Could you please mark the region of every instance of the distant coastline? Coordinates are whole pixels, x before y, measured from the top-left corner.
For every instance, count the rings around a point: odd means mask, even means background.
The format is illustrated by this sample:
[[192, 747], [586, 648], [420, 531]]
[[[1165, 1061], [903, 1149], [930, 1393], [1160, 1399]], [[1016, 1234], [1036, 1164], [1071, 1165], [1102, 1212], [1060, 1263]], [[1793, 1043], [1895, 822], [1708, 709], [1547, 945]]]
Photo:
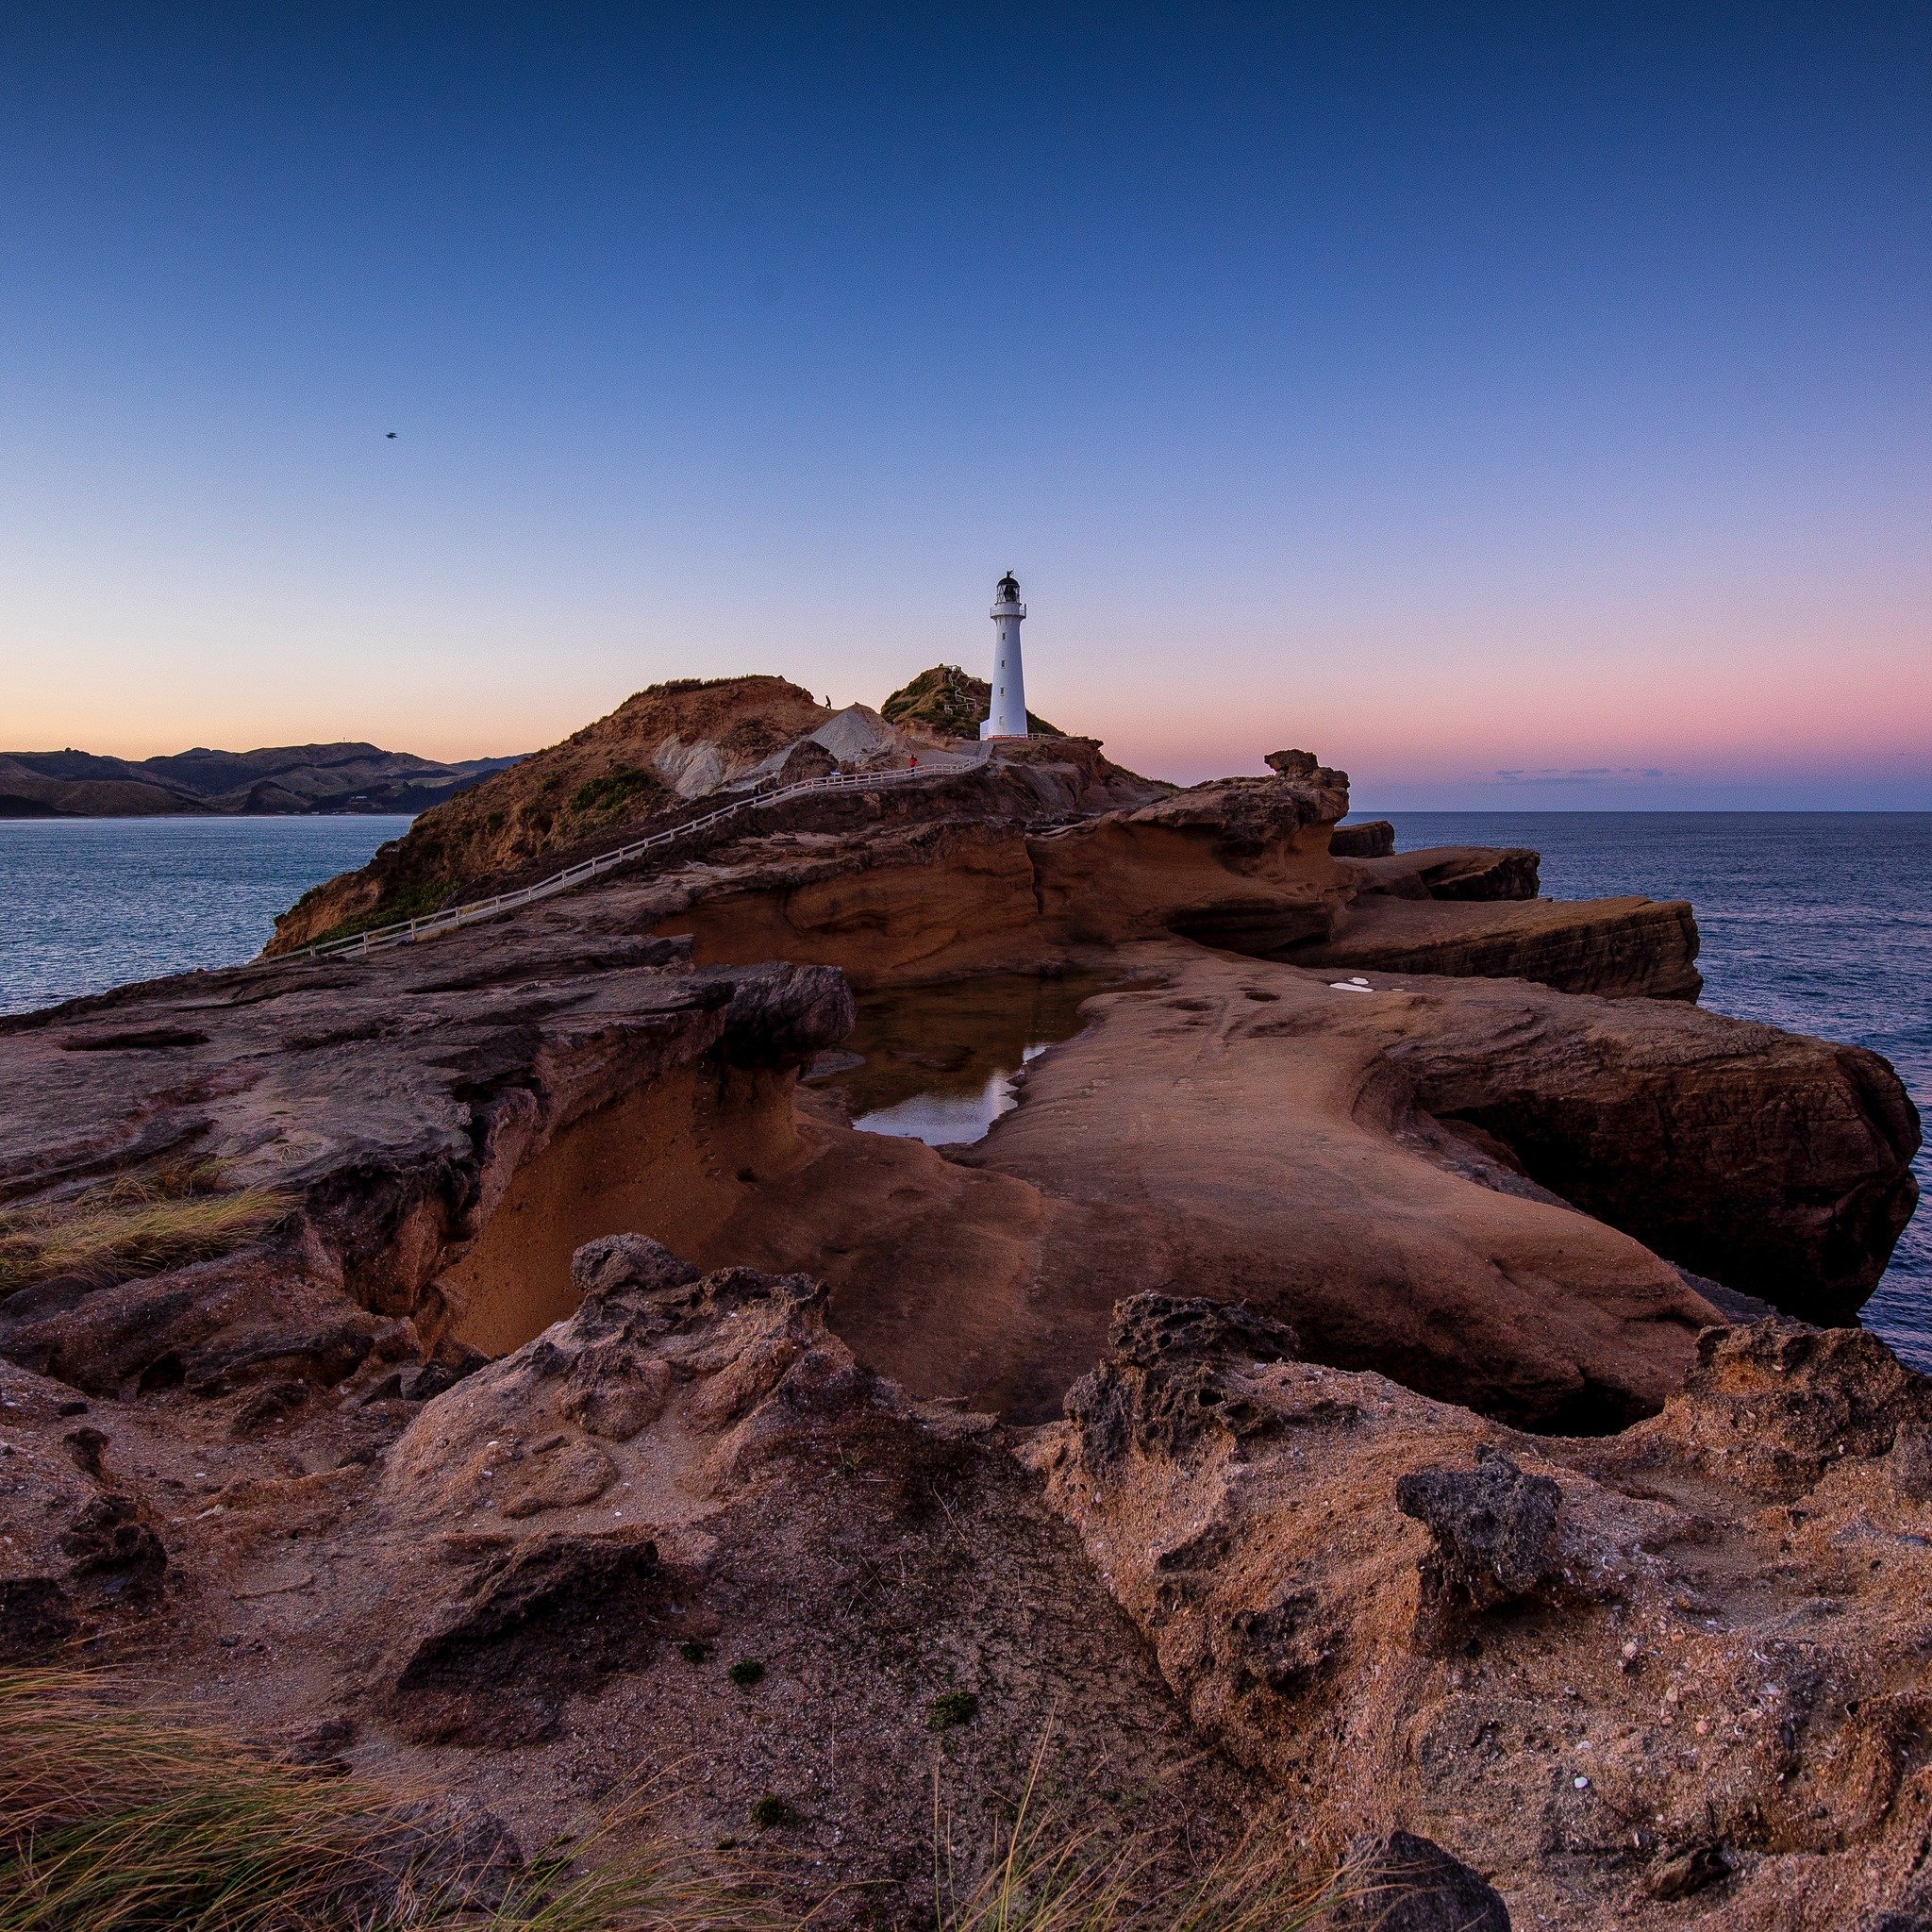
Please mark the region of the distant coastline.
[[0, 819], [418, 814], [519, 761], [516, 756], [445, 763], [361, 742], [335, 742], [231, 752], [204, 748], [135, 761], [74, 750], [0, 753]]

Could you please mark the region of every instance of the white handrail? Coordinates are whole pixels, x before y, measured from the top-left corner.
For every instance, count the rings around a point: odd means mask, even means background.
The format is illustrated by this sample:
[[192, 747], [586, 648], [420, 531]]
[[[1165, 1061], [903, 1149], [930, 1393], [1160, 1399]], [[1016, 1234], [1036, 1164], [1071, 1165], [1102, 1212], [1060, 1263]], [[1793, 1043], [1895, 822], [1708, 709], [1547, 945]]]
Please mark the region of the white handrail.
[[800, 781], [772, 791], [749, 793], [703, 815], [581, 861], [530, 886], [486, 899], [338, 939], [320, 941], [284, 956], [290, 958], [333, 958], [362, 956], [392, 945], [413, 943], [484, 919], [521, 908], [627, 862], [641, 855], [752, 809], [772, 807], [805, 795], [871, 789], [957, 774], [983, 764], [988, 753], [984, 747], [975, 754], [930, 754], [946, 761], [857, 774], [839, 774]]

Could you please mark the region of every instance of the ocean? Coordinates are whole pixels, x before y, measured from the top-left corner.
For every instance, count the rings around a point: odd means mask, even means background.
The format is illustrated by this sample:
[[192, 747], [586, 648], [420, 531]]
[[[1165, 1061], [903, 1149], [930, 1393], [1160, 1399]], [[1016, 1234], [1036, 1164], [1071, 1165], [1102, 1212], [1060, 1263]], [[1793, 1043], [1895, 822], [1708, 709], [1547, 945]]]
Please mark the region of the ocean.
[[243, 962], [258, 954], [273, 934], [274, 919], [311, 885], [364, 864], [379, 846], [408, 829], [407, 815], [120, 819], [116, 820], [0, 820], [0, 1013], [23, 1011], [133, 980]]
[[[1932, 1109], [1932, 813], [1391, 813], [1400, 847], [1457, 843], [1533, 846], [1542, 854], [1542, 888], [1554, 897], [1588, 897], [1636, 892], [1691, 901], [1703, 938], [1704, 1004], [1719, 1010], [1872, 1048], [1893, 1062], [1922, 1110]], [[312, 884], [360, 864], [408, 824], [395, 816], [108, 821], [0, 821], [0, 1013], [25, 1010], [132, 979], [239, 962], [259, 952], [277, 914]], [[1863, 1318], [1914, 1365], [1932, 1371], [1932, 1209], [1908, 1227]], [[1932, 1192], [1932, 1159], [1920, 1156], [1920, 1183]]]

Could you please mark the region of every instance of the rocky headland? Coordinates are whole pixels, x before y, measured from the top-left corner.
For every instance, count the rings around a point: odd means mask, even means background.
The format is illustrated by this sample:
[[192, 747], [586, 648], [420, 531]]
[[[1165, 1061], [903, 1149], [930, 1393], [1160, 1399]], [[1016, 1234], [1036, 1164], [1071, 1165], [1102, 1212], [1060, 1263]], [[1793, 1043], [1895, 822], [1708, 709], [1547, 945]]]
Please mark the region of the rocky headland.
[[[341, 960], [289, 957], [308, 941], [498, 891], [775, 779], [945, 763], [961, 701], [941, 666], [882, 706], [835, 711], [775, 677], [661, 688], [422, 817], [407, 839], [291, 909], [267, 957], [0, 1022], [0, 1657], [130, 1660], [147, 1695], [386, 1784], [479, 1799], [529, 1849], [656, 1776], [691, 1846], [759, 1847], [760, 1883], [840, 1920], [894, 1924], [932, 1912], [934, 1757], [961, 1843], [983, 1844], [1040, 1764], [1081, 1827], [1179, 1866], [1262, 1838], [1302, 1876], [1394, 1872], [1330, 1903], [1341, 1924], [1907, 1928], [1932, 1920], [1932, 1388], [1855, 1324], [1914, 1204], [1915, 1112], [1882, 1059], [1706, 1010], [1689, 906], [1540, 899], [1533, 852], [1393, 852], [1373, 827], [1339, 840], [1346, 776], [1291, 752], [1266, 775], [1175, 790], [1048, 730], [914, 782], [800, 796], [661, 845], [628, 869], [451, 936]], [[1080, 1029], [1026, 1065], [1015, 1108], [959, 1148], [857, 1129], [831, 1086], [861, 994], [917, 1005], [924, 988], [1010, 975], [1095, 975]]]

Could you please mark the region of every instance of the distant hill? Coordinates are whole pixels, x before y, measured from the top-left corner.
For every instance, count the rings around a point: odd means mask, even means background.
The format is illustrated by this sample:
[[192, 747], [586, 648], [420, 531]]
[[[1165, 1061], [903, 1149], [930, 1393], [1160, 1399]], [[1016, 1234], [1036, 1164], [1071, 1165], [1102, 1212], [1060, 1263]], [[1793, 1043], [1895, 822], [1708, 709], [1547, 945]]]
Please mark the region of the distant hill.
[[445, 763], [355, 741], [230, 752], [203, 748], [135, 761], [75, 751], [0, 753], [0, 818], [421, 813], [518, 761], [514, 757]]

